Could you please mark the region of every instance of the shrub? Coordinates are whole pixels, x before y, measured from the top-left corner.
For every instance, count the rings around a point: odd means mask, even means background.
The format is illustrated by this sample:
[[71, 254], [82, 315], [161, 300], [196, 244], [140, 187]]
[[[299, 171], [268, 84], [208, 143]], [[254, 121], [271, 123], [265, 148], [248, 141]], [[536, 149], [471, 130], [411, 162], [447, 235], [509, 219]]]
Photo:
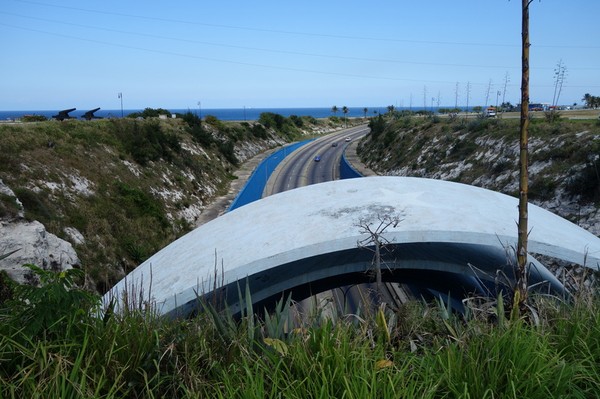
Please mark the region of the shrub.
[[150, 108], [146, 108], [141, 112], [137, 112], [131, 113], [126, 116], [129, 118], [138, 118], [140, 117], [145, 119], [150, 118], [156, 118], [160, 116], [161, 115], [165, 115], [170, 116], [171, 112], [165, 109], [160, 108], [156, 109]]
[[302, 118], [296, 115], [292, 115], [288, 118], [294, 123], [294, 125], [298, 127], [302, 127], [304, 124]]
[[477, 145], [474, 141], [467, 139], [469, 138], [465, 138], [457, 141], [452, 148], [449, 153], [448, 159], [453, 160], [462, 160], [466, 159], [471, 155], [478, 149]]
[[195, 141], [196, 141], [200, 144], [205, 147], [210, 147], [214, 143], [214, 139], [210, 132], [203, 128], [203, 126], [199, 124], [189, 127], [189, 132]]
[[573, 195], [579, 195], [584, 200], [595, 202], [600, 200], [600, 169], [596, 162], [589, 163], [579, 172], [568, 181], [566, 187], [567, 192]]
[[497, 125], [497, 120], [493, 119], [485, 118], [478, 118], [471, 121], [467, 124], [467, 130], [470, 132], [476, 133], [485, 131], [490, 129], [490, 127]]
[[179, 116], [184, 120], [189, 127], [193, 127], [202, 124], [202, 121], [200, 117], [196, 114], [189, 111]]
[[57, 217], [53, 207], [49, 204], [49, 197], [43, 193], [39, 193], [23, 188], [16, 188], [14, 191], [16, 196], [21, 202], [25, 211], [25, 218], [30, 221], [37, 220], [45, 224], [52, 220], [56, 219]]
[[20, 118], [22, 122], [37, 122], [46, 121], [49, 119], [48, 118], [42, 115], [25, 115]]
[[25, 337], [34, 337], [42, 334], [47, 338], [62, 338], [78, 325], [77, 320], [86, 318], [92, 306], [96, 304], [98, 300], [96, 296], [76, 288], [76, 282], [83, 280], [84, 274], [81, 270], [73, 269], [57, 272], [44, 270], [34, 265], [24, 265], [29, 268], [40, 282], [40, 286], [24, 285], [14, 285], [13, 297], [8, 302], [9, 306], [5, 309], [4, 320], [1, 327], [7, 335], [19, 330]]
[[150, 161], [155, 161], [162, 158], [168, 160], [172, 160], [172, 151], [177, 153], [181, 151], [181, 146], [179, 140], [175, 134], [169, 133], [165, 133], [162, 129], [159, 121], [136, 121], [132, 122], [119, 120], [113, 122], [112, 128], [115, 135], [121, 142], [125, 151], [129, 153], [135, 161], [141, 165], [145, 165]]
[[17, 203], [17, 199], [13, 196], [8, 195], [0, 192], [0, 219], [11, 219], [17, 217], [19, 213], [22, 209], [20, 205]]
[[216, 128], [217, 130], [221, 131], [225, 131], [228, 129], [227, 128], [223, 122], [219, 120], [216, 116], [211, 115], [207, 115], [205, 118], [205, 122], [210, 125]]
[[536, 176], [530, 180], [532, 180], [529, 187], [529, 198], [536, 200], [547, 200], [551, 199], [554, 195], [558, 184], [554, 179], [548, 176]]
[[239, 161], [236, 156], [234, 150], [234, 146], [232, 142], [230, 141], [222, 141], [224, 142], [220, 142], [218, 148], [219, 150], [229, 162], [235, 166], [239, 165]]
[[251, 128], [250, 130], [253, 136], [254, 136], [261, 139], [267, 139], [268, 135], [266, 130], [264, 126], [260, 124], [254, 124]]
[[[0, 270], [0, 307], [3, 307], [5, 302], [12, 300], [14, 296], [14, 291], [15, 283], [8, 275], [5, 270]], [[9, 255], [13, 252], [6, 254], [0, 254], [0, 260]]]
[[550, 123], [553, 123], [559, 121], [561, 118], [562, 117], [560, 112], [555, 110], [550, 110], [552, 111], [545, 111], [544, 114], [545, 120]]
[[380, 115], [379, 115], [375, 118], [370, 119], [369, 123], [368, 125], [371, 130], [370, 136], [372, 140], [377, 140], [378, 136], [382, 133], [383, 133], [386, 127], [386, 122], [382, 116]]
[[393, 143], [396, 137], [396, 132], [392, 130], [388, 130], [385, 135], [383, 140], [384, 146], [388, 147], [389, 146]]
[[125, 212], [128, 218], [150, 217], [160, 222], [160, 224], [164, 227], [168, 226], [168, 222], [161, 202], [153, 197], [149, 194], [137, 188], [133, 187], [121, 182], [116, 182], [115, 184], [117, 196], [115, 198], [119, 208]]
[[260, 114], [258, 122], [267, 128], [272, 128], [277, 130], [281, 130], [286, 123], [286, 118], [279, 114], [274, 113], [270, 112], [264, 112]]

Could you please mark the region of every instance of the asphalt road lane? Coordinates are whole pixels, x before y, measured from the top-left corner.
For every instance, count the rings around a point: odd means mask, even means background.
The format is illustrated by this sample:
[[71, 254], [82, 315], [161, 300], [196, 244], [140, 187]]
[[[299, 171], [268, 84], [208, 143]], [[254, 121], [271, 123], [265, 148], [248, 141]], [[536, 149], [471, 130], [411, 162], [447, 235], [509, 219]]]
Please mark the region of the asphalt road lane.
[[[363, 136], [370, 131], [366, 124], [356, 127], [346, 129], [320, 138], [300, 148], [287, 156], [274, 172], [265, 188], [264, 197], [269, 195], [312, 184], [340, 179], [340, 160], [345, 149], [350, 142]], [[321, 159], [318, 162], [314, 160], [317, 156]], [[350, 141], [345, 140], [350, 137]]]

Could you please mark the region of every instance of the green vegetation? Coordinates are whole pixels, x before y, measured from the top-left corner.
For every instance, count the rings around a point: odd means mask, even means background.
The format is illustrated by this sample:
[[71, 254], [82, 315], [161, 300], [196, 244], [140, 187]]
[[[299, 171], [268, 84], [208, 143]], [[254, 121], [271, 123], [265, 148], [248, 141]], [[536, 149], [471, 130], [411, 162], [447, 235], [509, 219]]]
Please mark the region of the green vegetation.
[[582, 170], [575, 174], [571, 180], [567, 184], [567, 191], [572, 194], [581, 196], [584, 200], [596, 203], [600, 202], [600, 166], [596, 157], [587, 162]]
[[17, 202], [16, 198], [0, 192], [0, 218], [5, 218], [9, 219], [17, 217], [22, 208]]
[[162, 115], [169, 117], [171, 116], [171, 112], [165, 109], [160, 108], [156, 109], [150, 108], [146, 108], [141, 112], [137, 112], [131, 113], [126, 116], [129, 118], [144, 118], [142, 119], [150, 118], [156, 118], [161, 116]]
[[142, 123], [119, 120], [113, 120], [110, 127], [111, 131], [123, 146], [124, 150], [140, 165], [145, 166], [148, 162], [162, 159], [166, 161], [172, 161], [174, 153], [179, 153], [181, 150], [181, 145], [175, 133], [165, 133], [157, 119]]
[[301, 117], [293, 115], [288, 118], [281, 116], [281, 115], [269, 112], [265, 112], [260, 114], [258, 122], [266, 128], [268, 129], [271, 128], [275, 129], [281, 132], [286, 135], [292, 135], [296, 132], [298, 128], [302, 127], [304, 123]]
[[24, 116], [20, 118], [22, 122], [39, 122], [48, 120], [48, 118], [42, 115], [24, 115]]
[[[516, 176], [510, 174], [518, 172], [518, 145], [519, 119], [514, 117], [484, 118], [467, 118], [463, 115], [448, 117], [422, 117], [415, 114], [394, 112], [393, 117], [378, 116], [370, 119], [371, 134], [360, 142], [358, 150], [362, 160], [373, 169], [382, 173], [401, 170], [403, 174], [424, 177], [444, 178], [468, 184], [486, 179], [495, 184], [487, 187], [513, 196]], [[529, 122], [530, 162], [534, 167], [531, 177], [531, 200], [546, 201], [556, 197], [559, 191], [583, 203], [600, 203], [600, 122], [595, 120], [593, 110], [589, 115], [589, 119], [567, 119], [565, 115], [574, 112], [581, 118], [579, 111], [565, 111], [550, 119], [541, 112]]]
[[49, 232], [68, 240], [66, 228], [76, 228], [86, 241], [74, 246], [87, 277], [88, 288], [103, 293], [148, 257], [194, 227], [194, 216], [215, 196], [226, 192], [234, 170], [241, 163], [240, 155], [251, 156], [272, 146], [274, 142], [283, 143], [303, 138], [325, 123], [312, 118], [295, 116], [288, 118], [275, 114], [261, 116], [264, 123], [246, 122], [225, 122], [209, 115], [203, 121], [195, 114], [188, 112], [175, 118], [160, 119], [159, 115], [172, 115], [168, 110], [148, 108], [131, 118], [87, 121], [73, 120], [0, 125], [0, 180], [14, 192], [16, 197], [0, 193], [0, 218], [17, 219], [22, 211], [26, 220], [41, 222]]
[[97, 313], [98, 298], [76, 289], [74, 283], [82, 276], [77, 270], [55, 273], [31, 267], [42, 284], [38, 287], [13, 285], [0, 304], [0, 398], [199, 398], [305, 398], [309, 397], [332, 398], [481, 398], [518, 397], [537, 398], [594, 397], [600, 388], [600, 318], [596, 286], [581, 289], [574, 302], [566, 303], [556, 299], [531, 297], [531, 304], [536, 309], [537, 323], [528, 323], [505, 314], [502, 303], [468, 301], [466, 315], [450, 314], [443, 304], [431, 305], [409, 301], [396, 310], [382, 308], [373, 314], [347, 318], [325, 318], [316, 310], [293, 329], [290, 325], [293, 315], [289, 301], [282, 302], [274, 314], [252, 315], [251, 308], [237, 322], [225, 313], [219, 314], [208, 303], [196, 318], [187, 320], [164, 319], [141, 307], [120, 313]]
[[600, 96], [594, 96], [587, 93], [583, 96], [582, 101], [584, 101], [587, 108], [591, 108], [595, 109], [600, 108]]

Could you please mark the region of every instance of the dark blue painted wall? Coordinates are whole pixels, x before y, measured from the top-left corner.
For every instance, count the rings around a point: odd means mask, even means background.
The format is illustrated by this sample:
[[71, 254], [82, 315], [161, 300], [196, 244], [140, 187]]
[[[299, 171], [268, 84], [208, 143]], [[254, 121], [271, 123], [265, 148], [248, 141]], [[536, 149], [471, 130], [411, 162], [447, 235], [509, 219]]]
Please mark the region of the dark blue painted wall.
[[[269, 177], [286, 156], [302, 146], [312, 141], [312, 139], [293, 144], [285, 147], [275, 152], [259, 164], [250, 177], [236, 198], [229, 207], [228, 211], [231, 211], [261, 198], [267, 181]], [[363, 176], [349, 164], [344, 153], [340, 163], [340, 178], [344, 179], [361, 177]]]
[[343, 179], [355, 178], [362, 177], [362, 176], [357, 170], [353, 168], [347, 160], [345, 154], [346, 153], [344, 153], [341, 159], [340, 164], [340, 178]]
[[261, 162], [254, 171], [236, 198], [229, 207], [228, 211], [230, 211], [257, 200], [261, 198], [267, 181], [269, 177], [285, 157], [297, 149], [314, 140], [312, 139], [292, 144], [275, 152]]

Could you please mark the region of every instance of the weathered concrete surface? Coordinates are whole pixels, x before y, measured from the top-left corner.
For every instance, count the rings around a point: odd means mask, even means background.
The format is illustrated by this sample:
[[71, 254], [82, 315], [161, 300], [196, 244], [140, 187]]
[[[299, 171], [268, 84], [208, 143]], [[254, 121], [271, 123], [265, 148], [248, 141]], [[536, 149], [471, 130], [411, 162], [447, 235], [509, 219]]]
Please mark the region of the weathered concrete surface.
[[[395, 244], [438, 243], [502, 248], [516, 247], [518, 210], [516, 198], [476, 187], [444, 181], [404, 177], [369, 177], [317, 184], [285, 192], [249, 204], [205, 224], [161, 250], [137, 268], [107, 294], [106, 299], [134, 294], [154, 303], [160, 313], [167, 313], [195, 299], [198, 293], [209, 293], [216, 285], [221, 286], [243, 280], [247, 277], [260, 275], [267, 279], [270, 271], [282, 265], [290, 265], [295, 270], [285, 272], [299, 282], [335, 276], [349, 271], [345, 265], [329, 268], [326, 262], [313, 262], [310, 270], [304, 268], [302, 261], [328, 254], [356, 250], [358, 240], [366, 238], [359, 233], [358, 221], [376, 221], [379, 215], [397, 215], [402, 221], [386, 231], [385, 237]], [[600, 239], [575, 225], [538, 207], [530, 205], [529, 212], [530, 239], [529, 251], [593, 267], [600, 265]], [[286, 282], [280, 280], [270, 288], [275, 292], [286, 288]], [[460, 273], [464, 265], [456, 265], [456, 272]]]

